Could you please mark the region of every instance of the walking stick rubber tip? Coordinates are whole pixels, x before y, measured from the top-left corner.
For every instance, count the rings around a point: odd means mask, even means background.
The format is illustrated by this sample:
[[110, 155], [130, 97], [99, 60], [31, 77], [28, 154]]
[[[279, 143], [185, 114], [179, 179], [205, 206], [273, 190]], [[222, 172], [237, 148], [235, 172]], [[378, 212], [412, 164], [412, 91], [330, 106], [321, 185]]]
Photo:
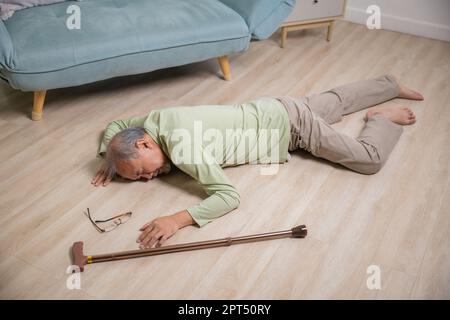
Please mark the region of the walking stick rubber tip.
[[307, 235], [307, 230], [305, 225], [302, 225], [295, 227], [291, 229], [292, 233], [292, 237], [299, 238], [305, 238]]
[[83, 242], [79, 241], [81, 242], [75, 242], [72, 247], [72, 260], [73, 264], [79, 267], [81, 272], [82, 272], [84, 271], [84, 267], [87, 263], [87, 258], [88, 257], [83, 254]]

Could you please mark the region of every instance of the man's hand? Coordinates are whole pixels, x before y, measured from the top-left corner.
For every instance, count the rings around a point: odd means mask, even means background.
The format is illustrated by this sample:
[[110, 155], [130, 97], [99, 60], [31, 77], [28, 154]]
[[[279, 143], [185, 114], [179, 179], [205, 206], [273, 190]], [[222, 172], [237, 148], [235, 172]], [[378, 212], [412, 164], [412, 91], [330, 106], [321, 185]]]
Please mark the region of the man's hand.
[[194, 222], [188, 211], [184, 210], [173, 215], [161, 217], [157, 218], [146, 224], [140, 228], [141, 234], [137, 240], [141, 249], [151, 248], [155, 245], [159, 247], [168, 239], [180, 229], [188, 225], [192, 225]]
[[106, 163], [104, 163], [98, 171], [95, 177], [92, 179], [91, 184], [95, 186], [96, 187], [100, 185], [106, 186], [110, 183], [113, 178], [112, 176], [108, 176], [108, 171], [109, 171]]

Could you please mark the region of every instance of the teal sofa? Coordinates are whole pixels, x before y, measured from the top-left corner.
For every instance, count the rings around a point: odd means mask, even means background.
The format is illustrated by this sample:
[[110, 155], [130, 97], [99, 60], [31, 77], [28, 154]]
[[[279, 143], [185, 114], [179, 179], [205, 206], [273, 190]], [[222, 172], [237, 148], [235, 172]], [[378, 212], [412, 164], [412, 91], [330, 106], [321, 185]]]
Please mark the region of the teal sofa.
[[[50, 5], [34, 7], [15, 12], [11, 18], [0, 22], [0, 77], [12, 87], [24, 91], [34, 92], [32, 120], [41, 120], [46, 90], [80, 85], [110, 78], [148, 72], [158, 69], [182, 65], [214, 58], [218, 58], [225, 80], [230, 79], [228, 55], [245, 51], [248, 47], [251, 39], [265, 39], [273, 33], [292, 10], [295, 0], [96, 0], [85, 0], [81, 2], [69, 1]], [[75, 3], [80, 9], [80, 29], [70, 29], [65, 26], [69, 15], [66, 8]]]

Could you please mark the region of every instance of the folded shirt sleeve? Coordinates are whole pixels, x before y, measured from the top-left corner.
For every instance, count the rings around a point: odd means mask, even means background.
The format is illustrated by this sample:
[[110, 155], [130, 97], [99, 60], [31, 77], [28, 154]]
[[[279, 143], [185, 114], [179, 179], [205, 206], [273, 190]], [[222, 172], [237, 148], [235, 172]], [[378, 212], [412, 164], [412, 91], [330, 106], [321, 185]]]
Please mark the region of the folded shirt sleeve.
[[140, 118], [135, 118], [120, 120], [113, 121], [108, 124], [106, 128], [100, 145], [98, 151], [98, 156], [103, 156], [107, 149], [108, 144], [115, 135], [121, 131], [128, 128], [135, 127], [143, 127], [147, 117]]

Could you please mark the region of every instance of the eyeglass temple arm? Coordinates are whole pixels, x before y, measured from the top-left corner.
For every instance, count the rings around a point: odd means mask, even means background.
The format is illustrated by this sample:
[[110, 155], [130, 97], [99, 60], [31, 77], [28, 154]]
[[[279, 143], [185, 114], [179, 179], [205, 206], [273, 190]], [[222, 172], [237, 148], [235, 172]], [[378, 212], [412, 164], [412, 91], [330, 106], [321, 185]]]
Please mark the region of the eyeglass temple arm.
[[87, 209], [87, 214], [86, 214], [90, 221], [94, 226], [100, 233], [104, 233], [105, 231], [104, 229], [100, 228], [92, 218], [90, 214], [90, 211], [88, 207]]
[[95, 223], [101, 223], [110, 221], [118, 218], [123, 216], [130, 215], [133, 213], [131, 212], [125, 212], [127, 213], [120, 214], [111, 218], [104, 220], [95, 220]]

